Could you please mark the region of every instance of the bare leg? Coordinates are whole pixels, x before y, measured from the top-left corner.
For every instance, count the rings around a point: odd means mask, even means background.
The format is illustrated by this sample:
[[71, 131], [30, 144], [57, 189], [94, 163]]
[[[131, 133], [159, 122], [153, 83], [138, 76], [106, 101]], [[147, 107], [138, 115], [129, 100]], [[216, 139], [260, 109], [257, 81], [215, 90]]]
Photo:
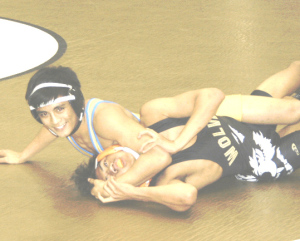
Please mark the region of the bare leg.
[[271, 95], [273, 98], [264, 97], [248, 96], [242, 96], [242, 121], [250, 123], [259, 124], [294, 124], [300, 121], [300, 101], [292, 98], [288, 99], [282, 99], [286, 96], [288, 96], [295, 92], [300, 86], [300, 60], [292, 63], [289, 67], [273, 75], [267, 79], [255, 89], [259, 90], [264, 91]]
[[282, 98], [286, 96], [288, 96], [295, 92], [300, 86], [300, 61], [295, 61], [287, 68], [273, 75], [261, 83], [261, 84], [255, 89], [264, 91], [270, 94], [274, 98]]
[[245, 122], [255, 124], [276, 124], [287, 125], [294, 124], [300, 121], [300, 101], [296, 99], [279, 99], [266, 97], [256, 96], [242, 96], [242, 121]]

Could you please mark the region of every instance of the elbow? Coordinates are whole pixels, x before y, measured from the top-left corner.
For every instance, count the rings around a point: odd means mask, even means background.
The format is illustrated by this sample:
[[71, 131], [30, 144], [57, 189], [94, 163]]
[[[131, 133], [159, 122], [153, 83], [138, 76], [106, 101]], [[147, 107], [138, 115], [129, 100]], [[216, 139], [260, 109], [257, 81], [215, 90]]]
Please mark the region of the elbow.
[[155, 156], [153, 156], [153, 160], [156, 160], [155, 165], [160, 166], [162, 168], [164, 168], [172, 164], [172, 159], [171, 154], [164, 150], [160, 147], [157, 146], [152, 149], [153, 150], [155, 151]]
[[190, 188], [185, 187], [185, 193], [181, 196], [180, 205], [176, 205], [178, 206], [171, 208], [174, 210], [178, 212], [183, 212], [188, 210], [196, 203], [197, 197], [197, 189], [193, 186], [188, 187]]
[[184, 195], [183, 194], [183, 198], [182, 200], [184, 205], [191, 207], [192, 206], [196, 203], [197, 197], [197, 189], [193, 186], [191, 184], [189, 188], [186, 188], [186, 191]]
[[169, 166], [172, 162], [172, 158], [170, 154], [171, 153], [165, 152], [167, 151], [162, 151], [162, 154], [160, 156], [161, 160], [160, 161], [161, 164], [165, 167]]

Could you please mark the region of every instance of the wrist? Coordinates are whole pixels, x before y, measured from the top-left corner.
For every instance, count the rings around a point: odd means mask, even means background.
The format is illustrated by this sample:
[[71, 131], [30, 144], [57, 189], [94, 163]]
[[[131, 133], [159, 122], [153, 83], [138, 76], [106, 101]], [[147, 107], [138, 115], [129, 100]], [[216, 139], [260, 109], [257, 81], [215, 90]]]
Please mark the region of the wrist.
[[134, 187], [131, 194], [131, 198], [134, 200], [146, 202], [149, 201], [149, 198], [147, 194], [149, 189], [149, 187]]
[[27, 161], [28, 159], [28, 157], [22, 153], [18, 153], [17, 157], [18, 161], [18, 163], [23, 163]]
[[174, 150], [173, 154], [176, 153], [181, 150], [184, 146], [184, 144], [180, 142], [180, 139], [176, 138], [178, 139], [176, 139], [173, 141], [174, 145]]

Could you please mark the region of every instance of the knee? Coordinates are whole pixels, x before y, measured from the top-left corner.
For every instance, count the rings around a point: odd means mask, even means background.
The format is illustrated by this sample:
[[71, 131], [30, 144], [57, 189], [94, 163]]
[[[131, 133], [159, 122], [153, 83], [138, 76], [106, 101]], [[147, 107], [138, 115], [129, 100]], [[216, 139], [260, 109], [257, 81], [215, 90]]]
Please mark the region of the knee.
[[193, 189], [187, 190], [185, 194], [180, 199], [180, 205], [170, 206], [170, 208], [178, 212], [183, 212], [188, 210], [196, 203], [197, 197], [197, 189], [195, 188]]

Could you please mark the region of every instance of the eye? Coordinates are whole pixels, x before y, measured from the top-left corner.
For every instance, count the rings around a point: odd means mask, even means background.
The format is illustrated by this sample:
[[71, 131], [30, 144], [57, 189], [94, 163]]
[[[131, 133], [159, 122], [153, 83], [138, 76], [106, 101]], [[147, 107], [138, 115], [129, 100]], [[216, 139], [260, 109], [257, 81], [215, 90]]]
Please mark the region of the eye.
[[56, 109], [58, 112], [62, 112], [65, 108], [66, 107], [58, 106], [57, 105]]
[[39, 111], [38, 116], [42, 118], [47, 116], [47, 112], [40, 112]]
[[103, 162], [105, 167], [108, 167], [107, 161], [105, 159], [104, 162]]
[[103, 161], [99, 161], [97, 165], [97, 168], [99, 168], [98, 171], [99, 172], [101, 177], [100, 179], [105, 180], [105, 182], [108, 178], [106, 171], [107, 168], [103, 168], [103, 166], [107, 167], [108, 164], [107, 164], [106, 160], [101, 160]]

